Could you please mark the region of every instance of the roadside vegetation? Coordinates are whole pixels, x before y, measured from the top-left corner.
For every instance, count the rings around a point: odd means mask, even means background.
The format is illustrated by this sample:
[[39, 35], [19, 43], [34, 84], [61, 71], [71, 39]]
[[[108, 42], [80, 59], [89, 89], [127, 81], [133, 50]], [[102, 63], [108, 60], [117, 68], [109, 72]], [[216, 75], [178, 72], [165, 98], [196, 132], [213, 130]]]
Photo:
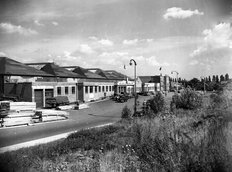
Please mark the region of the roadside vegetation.
[[172, 98], [171, 103], [167, 104], [162, 94], [157, 94], [148, 101], [141, 117], [133, 117], [131, 110], [125, 106], [122, 112], [122, 120], [113, 125], [98, 128], [80, 131], [72, 134], [66, 139], [47, 144], [5, 153], [0, 155], [0, 167], [1, 171], [50, 171], [107, 172], [112, 171], [119, 172], [123, 171], [130, 172], [138, 171], [145, 172], [164, 172], [168, 171], [172, 172], [193, 171], [209, 172], [214, 171], [231, 171], [232, 160], [227, 150], [226, 144], [226, 130], [231, 114], [229, 108], [231, 101], [228, 97], [224, 96], [223, 92], [206, 95], [199, 94], [188, 88], [180, 94], [175, 94]]

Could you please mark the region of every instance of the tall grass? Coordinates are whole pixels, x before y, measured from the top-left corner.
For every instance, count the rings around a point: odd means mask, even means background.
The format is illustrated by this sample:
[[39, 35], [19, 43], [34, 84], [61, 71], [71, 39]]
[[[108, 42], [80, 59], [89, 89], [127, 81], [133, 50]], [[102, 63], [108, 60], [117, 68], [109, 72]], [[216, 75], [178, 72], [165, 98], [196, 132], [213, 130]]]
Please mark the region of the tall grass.
[[105, 127], [80, 131], [72, 134], [66, 139], [52, 143], [24, 149], [0, 155], [0, 167], [1, 171], [80, 171], [107, 172], [112, 171], [119, 172], [124, 171], [131, 172], [138, 171], [142, 172], [169, 171], [179, 172], [186, 171], [200, 171], [204, 172], [219, 171], [230, 171], [232, 162], [226, 147], [226, 138], [225, 129], [228, 123], [228, 117], [232, 114], [227, 109], [226, 103], [221, 95], [213, 95], [209, 97], [209, 105], [200, 107], [195, 110], [177, 109], [175, 115], [167, 114], [165, 119], [157, 115], [153, 118], [147, 117], [136, 118], [129, 120], [122, 120], [114, 125]]

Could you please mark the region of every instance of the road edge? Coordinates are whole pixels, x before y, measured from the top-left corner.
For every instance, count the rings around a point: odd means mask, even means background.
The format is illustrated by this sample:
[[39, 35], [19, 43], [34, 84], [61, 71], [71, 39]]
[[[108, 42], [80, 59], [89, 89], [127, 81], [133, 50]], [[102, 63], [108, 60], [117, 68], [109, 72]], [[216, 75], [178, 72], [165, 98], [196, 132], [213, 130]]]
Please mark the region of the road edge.
[[[51, 142], [66, 138], [72, 133], [74, 133], [79, 131], [82, 129], [78, 130], [77, 130], [69, 132], [56, 135], [52, 136], [46, 137], [39, 139], [34, 140], [21, 143], [8, 146], [2, 147], [0, 149], [0, 154], [7, 152], [14, 151], [18, 150], [18, 149], [30, 147], [35, 146], [42, 144], [50, 143]], [[91, 127], [86, 128], [82, 128], [85, 130], [93, 128], [98, 128], [114, 124], [115, 123], [107, 123], [103, 124]]]

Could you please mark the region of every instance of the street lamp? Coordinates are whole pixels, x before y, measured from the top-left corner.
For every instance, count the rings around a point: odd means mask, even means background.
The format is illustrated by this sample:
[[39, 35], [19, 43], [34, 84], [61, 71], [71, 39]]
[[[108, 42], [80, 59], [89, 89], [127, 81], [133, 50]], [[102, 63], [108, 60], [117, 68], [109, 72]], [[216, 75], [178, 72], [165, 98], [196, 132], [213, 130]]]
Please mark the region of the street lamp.
[[172, 71], [171, 74], [176, 73], [176, 78], [177, 76], [176, 80], [177, 78], [176, 82], [177, 91], [178, 93], [178, 74], [180, 74], [176, 71]]
[[135, 60], [133, 59], [131, 59], [129, 64], [132, 66], [132, 62], [134, 62], [134, 94], [135, 98], [134, 105], [134, 115], [136, 115], [136, 111], [137, 111], [136, 107], [137, 101], [136, 102], [137, 98], [136, 88], [137, 90], [136, 85], [136, 66], [137, 64]]

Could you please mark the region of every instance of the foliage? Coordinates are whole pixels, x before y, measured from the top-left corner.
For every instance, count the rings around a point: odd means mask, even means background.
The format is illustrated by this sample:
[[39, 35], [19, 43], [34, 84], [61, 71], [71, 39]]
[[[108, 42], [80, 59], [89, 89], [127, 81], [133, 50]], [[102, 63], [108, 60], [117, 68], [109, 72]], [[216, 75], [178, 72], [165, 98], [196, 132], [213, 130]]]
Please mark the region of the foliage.
[[130, 109], [126, 106], [124, 106], [123, 110], [122, 108], [121, 117], [123, 119], [132, 119], [132, 113]]
[[[231, 114], [224, 105], [224, 98], [217, 94], [212, 94], [209, 98], [209, 102], [210, 106], [206, 108], [202, 107], [196, 111], [180, 109], [176, 110], [177, 116], [168, 115], [165, 119], [158, 117], [154, 118], [138, 118], [131, 120], [122, 120], [116, 124], [100, 128], [96, 128], [80, 131], [72, 134], [66, 139], [51, 143], [30, 148], [21, 149], [17, 151], [6, 153], [0, 155], [0, 167], [1, 171], [78, 171], [82, 172], [87, 171], [102, 172], [113, 171], [117, 172], [124, 171], [145, 171], [143, 172], [163, 171], [200, 171], [204, 172], [217, 171], [230, 171], [232, 162], [230, 157], [226, 148], [226, 141], [225, 128], [228, 123], [228, 118]], [[188, 97], [196, 93], [191, 90], [185, 90], [183, 94]], [[182, 95], [174, 95], [175, 102], [183, 99]]]
[[189, 81], [188, 81], [187, 85], [194, 89], [199, 90], [201, 90], [201, 86], [202, 88], [200, 80], [196, 78], [194, 78], [192, 79]]
[[163, 111], [165, 106], [165, 103], [164, 98], [162, 94], [163, 93], [158, 92], [157, 93], [152, 99], [148, 100], [148, 105], [153, 113], [156, 114]]
[[189, 87], [185, 89], [184, 90], [180, 95], [176, 94], [172, 97], [172, 103], [171, 101], [172, 106], [171, 104], [172, 107], [174, 103], [177, 109], [180, 108], [192, 110], [199, 108], [202, 106], [202, 95], [199, 94], [194, 91], [190, 88]]

